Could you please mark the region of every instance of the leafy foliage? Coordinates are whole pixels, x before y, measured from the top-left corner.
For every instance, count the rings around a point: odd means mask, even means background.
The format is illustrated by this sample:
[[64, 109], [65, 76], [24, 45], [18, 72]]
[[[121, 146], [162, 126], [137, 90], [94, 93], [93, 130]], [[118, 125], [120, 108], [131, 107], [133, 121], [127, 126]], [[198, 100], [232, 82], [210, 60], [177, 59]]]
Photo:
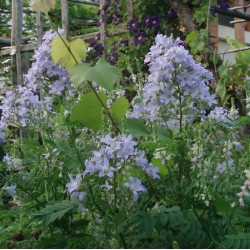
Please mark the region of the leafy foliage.
[[87, 64], [81, 64], [74, 67], [70, 72], [70, 73], [72, 77], [71, 79], [73, 83], [77, 86], [81, 83], [85, 81], [95, 82], [97, 83], [104, 88], [110, 91], [113, 90], [115, 82], [119, 80], [121, 76], [121, 71], [117, 68], [109, 64], [102, 59], [100, 58], [97, 62], [95, 66], [91, 66]]
[[34, 218], [42, 221], [43, 226], [44, 228], [48, 226], [49, 224], [53, 222], [57, 219], [61, 219], [67, 212], [74, 210], [79, 206], [79, 201], [77, 200], [64, 200], [60, 202], [54, 204], [48, 205], [44, 208], [38, 212], [33, 213]]
[[[82, 96], [80, 101], [77, 105], [77, 106], [73, 108], [71, 116], [71, 120], [74, 121], [78, 121], [82, 123], [85, 126], [96, 131], [102, 129], [103, 123], [102, 121], [103, 107], [99, 100], [97, 98], [95, 94], [96, 93], [91, 92], [87, 93]], [[103, 92], [98, 92], [97, 94], [104, 104], [106, 105], [106, 102], [107, 98]]]
[[83, 40], [79, 39], [74, 40], [70, 42], [65, 39], [62, 37], [56, 37], [58, 38], [54, 39], [51, 45], [51, 53], [53, 60], [55, 64], [59, 62], [67, 69], [70, 69], [75, 65], [81, 61], [85, 61], [86, 57], [87, 46], [85, 42]]

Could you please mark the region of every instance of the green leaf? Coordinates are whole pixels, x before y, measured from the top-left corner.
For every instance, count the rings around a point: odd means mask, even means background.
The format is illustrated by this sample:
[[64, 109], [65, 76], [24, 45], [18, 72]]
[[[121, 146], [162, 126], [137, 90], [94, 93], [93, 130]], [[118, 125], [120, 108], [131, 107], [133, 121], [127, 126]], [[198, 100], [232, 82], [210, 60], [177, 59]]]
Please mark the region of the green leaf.
[[110, 109], [111, 109], [111, 112], [114, 119], [117, 123], [121, 122], [121, 121], [124, 117], [129, 107], [129, 103], [127, 99], [125, 97], [121, 97], [116, 100], [115, 101], [112, 105]]
[[170, 130], [169, 130], [165, 127], [161, 126], [157, 126], [156, 133], [158, 141], [163, 144], [166, 144], [167, 140], [171, 135], [170, 132], [171, 134]]
[[159, 159], [152, 158], [151, 161], [152, 165], [159, 168], [159, 174], [162, 176], [168, 175], [168, 171], [167, 167], [163, 165]]
[[61, 219], [65, 214], [71, 210], [78, 208], [79, 204], [79, 200], [76, 199], [72, 200], [66, 200], [56, 203], [52, 205], [46, 205], [48, 206], [38, 212], [31, 214], [37, 219], [38, 219], [42, 220], [43, 226], [46, 227], [57, 219]]
[[46, 15], [50, 9], [54, 8], [56, 0], [31, 0], [30, 3], [30, 7], [31, 7], [33, 11], [40, 11], [45, 13]]
[[137, 119], [127, 119], [126, 122], [126, 127], [131, 134], [136, 137], [137, 136], [144, 136], [148, 137], [149, 135], [147, 131], [143, 120]]
[[67, 41], [65, 38], [61, 37], [56, 37], [51, 44], [51, 52], [52, 58], [55, 64], [59, 62], [61, 63], [61, 65], [67, 69], [70, 69], [75, 65], [81, 61], [85, 61], [86, 57], [87, 47], [86, 43], [81, 39], [77, 39], [71, 42]]
[[78, 65], [71, 70], [69, 71], [71, 78], [72, 76], [71, 80], [74, 84], [78, 85], [84, 81], [89, 81], [98, 83], [101, 86], [106, 89], [110, 91], [114, 89], [114, 86], [115, 82], [121, 78], [121, 71], [116, 67], [112, 66], [103, 59], [101, 57], [93, 68], [89, 64], [84, 64]]
[[223, 100], [226, 94], [226, 84], [222, 80], [221, 78], [218, 82], [217, 86], [216, 87], [216, 92], [222, 100]]
[[[97, 98], [94, 92], [90, 92], [83, 95], [77, 106], [74, 107], [71, 114], [71, 121], [76, 121], [80, 122], [85, 126], [96, 131], [101, 130], [103, 125], [102, 116], [102, 110], [103, 106]], [[103, 92], [97, 92], [98, 95], [102, 101], [102, 102], [106, 104], [107, 97], [106, 96]]]
[[229, 202], [225, 200], [221, 197], [216, 194], [215, 195], [215, 200], [212, 202], [215, 207], [217, 211], [222, 212], [223, 212], [227, 213], [231, 211], [232, 209]]
[[92, 67], [89, 64], [85, 63], [84, 64], [80, 64], [75, 66], [70, 70], [69, 69], [69, 73], [71, 77], [71, 82], [77, 87], [86, 79], [83, 77], [83, 73], [90, 69]]

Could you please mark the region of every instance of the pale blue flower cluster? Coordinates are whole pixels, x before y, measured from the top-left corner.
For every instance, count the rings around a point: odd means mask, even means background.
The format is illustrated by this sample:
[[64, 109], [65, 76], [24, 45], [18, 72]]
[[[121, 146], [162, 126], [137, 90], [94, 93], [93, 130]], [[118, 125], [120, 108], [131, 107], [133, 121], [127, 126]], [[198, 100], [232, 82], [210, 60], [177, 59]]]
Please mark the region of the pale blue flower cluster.
[[[11, 91], [6, 92], [5, 98], [3, 97], [1, 106], [2, 114], [0, 122], [0, 143], [5, 142], [5, 131], [9, 124], [13, 123], [23, 127], [29, 124], [36, 125], [46, 113], [52, 110], [53, 95], [60, 96], [67, 90], [72, 92], [72, 85], [69, 81], [68, 72], [58, 64], [55, 65], [51, 57], [51, 49], [50, 44], [57, 35], [55, 32], [49, 31], [44, 34], [42, 43], [36, 51], [33, 57], [35, 60], [28, 72], [25, 76], [24, 79], [25, 86], [18, 86], [18, 88], [15, 92]], [[37, 92], [40, 88], [47, 95], [40, 96]], [[46, 82], [52, 83], [50, 85]]]
[[225, 109], [222, 107], [215, 107], [210, 113], [207, 117], [210, 121], [213, 121], [220, 125], [225, 126], [223, 127], [228, 127], [234, 125], [237, 118], [239, 118], [238, 111], [233, 109], [229, 110]]
[[[75, 179], [70, 175], [70, 182], [66, 185], [71, 196], [80, 198], [81, 192], [79, 192], [79, 186], [80, 180], [84, 179], [85, 176], [94, 174], [99, 176], [100, 178], [104, 178], [103, 181], [110, 180], [114, 179], [116, 174], [122, 174], [124, 180], [128, 180], [124, 183], [118, 183], [120, 189], [124, 188], [132, 193], [133, 197], [133, 201], [137, 201], [140, 193], [142, 192], [146, 192], [146, 187], [142, 184], [140, 179], [134, 177], [133, 174], [146, 175], [154, 179], [159, 179], [160, 177], [158, 173], [159, 169], [148, 162], [145, 156], [145, 152], [137, 149], [134, 147], [138, 144], [133, 140], [132, 135], [124, 136], [126, 135], [118, 135], [113, 137], [109, 134], [99, 140], [102, 144], [99, 151], [93, 151], [93, 157], [85, 161], [85, 170], [82, 174], [78, 174]], [[110, 188], [110, 185], [102, 185], [102, 188]], [[118, 188], [117, 186], [112, 188]]]
[[139, 118], [151, 121], [156, 121], [171, 128], [174, 127], [179, 126], [180, 122], [190, 122], [198, 116], [202, 116], [207, 108], [210, 108], [218, 102], [215, 99], [215, 94], [210, 94], [209, 89], [209, 80], [213, 79], [212, 74], [201, 65], [196, 63], [193, 58], [184, 47], [181, 40], [179, 39], [174, 40], [172, 37], [168, 37], [158, 34], [155, 39], [155, 43], [151, 48], [145, 59], [145, 63], [148, 63], [150, 73], [147, 82], [134, 99], [133, 102], [134, 106], [133, 111], [130, 116], [134, 118]]
[[[32, 65], [28, 72], [25, 76], [25, 85], [34, 90], [46, 87], [45, 82], [52, 79], [52, 83], [47, 86], [49, 89], [48, 94], [61, 96], [64, 90], [72, 88], [70, 81], [69, 82], [68, 72], [64, 69], [58, 64], [55, 65], [51, 57], [51, 43], [57, 36], [56, 32], [51, 31], [47, 31], [43, 37], [42, 43], [36, 51], [35, 49], [35, 53], [33, 57], [35, 60]], [[58, 31], [62, 34], [62, 29]]]
[[5, 131], [8, 127], [8, 125], [12, 123], [24, 127], [28, 125], [28, 123], [34, 125], [39, 122], [45, 111], [47, 112], [51, 111], [52, 98], [48, 97], [43, 98], [43, 100], [39, 100], [39, 96], [33, 92], [34, 91], [27, 87], [18, 86], [17, 92], [8, 91], [5, 96], [2, 100], [2, 104], [0, 108], [2, 111], [0, 122], [0, 139], [3, 143], [5, 141], [4, 137]]
[[145, 157], [145, 152], [138, 150], [134, 147], [138, 144], [133, 140], [132, 135], [127, 136], [119, 135], [113, 138], [109, 134], [100, 140], [102, 144], [100, 151], [93, 151], [94, 157], [93, 157], [85, 162], [86, 168], [85, 173], [97, 173], [99, 177], [105, 177], [113, 178], [114, 174], [118, 172], [122, 172], [124, 174], [128, 174], [130, 169], [134, 167], [139, 168], [143, 171], [149, 176], [153, 178], [159, 178], [158, 173], [159, 169], [148, 162], [148, 161]]

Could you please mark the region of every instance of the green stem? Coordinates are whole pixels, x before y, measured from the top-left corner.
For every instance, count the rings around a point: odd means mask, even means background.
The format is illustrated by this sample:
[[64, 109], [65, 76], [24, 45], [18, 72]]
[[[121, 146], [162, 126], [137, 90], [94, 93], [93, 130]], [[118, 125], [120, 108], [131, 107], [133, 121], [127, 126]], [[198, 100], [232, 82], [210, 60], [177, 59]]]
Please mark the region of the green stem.
[[110, 110], [104, 102], [103, 102], [98, 94], [92, 85], [91, 82], [88, 81], [88, 84], [94, 93], [101, 104], [105, 110], [114, 128], [116, 135], [122, 132], [120, 130], [117, 125], [117, 124], [114, 120], [113, 118]]
[[105, 213], [95, 200], [93, 192], [91, 187], [89, 184], [88, 188], [89, 186], [89, 189], [91, 196], [93, 202], [96, 207], [100, 212], [102, 215], [105, 215]]
[[[101, 104], [102, 106], [105, 110], [109, 118], [110, 119], [115, 131], [116, 135], [120, 133], [121, 133], [116, 123], [113, 118], [110, 110], [107, 106], [101, 99], [94, 87], [92, 85], [90, 81], [87, 82], [89, 86], [94, 93]], [[58, 35], [69, 52], [73, 58], [76, 64], [78, 64], [78, 62], [76, 58], [68, 45], [65, 40], [62, 36], [58, 31], [56, 28], [57, 28], [49, 16], [48, 17], [50, 22], [52, 26], [52, 27]]]
[[77, 159], [78, 157], [79, 162], [81, 165], [83, 172], [85, 169], [85, 167], [82, 161], [81, 157], [77, 148], [73, 139], [72, 133], [70, 129], [69, 123], [67, 121], [67, 127], [70, 134], [70, 138], [72, 140], [69, 140], [69, 142], [74, 149], [76, 153]]
[[116, 174], [115, 174], [113, 179], [113, 183], [114, 195], [114, 211], [116, 212], [117, 197], [116, 188]]
[[120, 234], [119, 232], [119, 235], [123, 244], [125, 250], [126, 248], [127, 250], [127, 245], [125, 241], [124, 237], [121, 232]]
[[182, 102], [181, 98], [182, 96], [181, 95], [181, 91], [179, 85], [177, 85], [178, 90], [179, 92], [178, 96], [180, 105], [179, 110], [180, 114], [179, 123], [180, 128], [180, 132], [182, 132], [182, 128], [183, 118], [182, 106]]
[[194, 213], [201, 225], [204, 231], [207, 235], [211, 242], [214, 248], [216, 246], [216, 242], [218, 245], [218, 241], [217, 243], [213, 238], [212, 235], [210, 235], [209, 231], [208, 231], [206, 226], [203, 224], [202, 220], [199, 216], [194, 207], [193, 205], [192, 208], [194, 212]]

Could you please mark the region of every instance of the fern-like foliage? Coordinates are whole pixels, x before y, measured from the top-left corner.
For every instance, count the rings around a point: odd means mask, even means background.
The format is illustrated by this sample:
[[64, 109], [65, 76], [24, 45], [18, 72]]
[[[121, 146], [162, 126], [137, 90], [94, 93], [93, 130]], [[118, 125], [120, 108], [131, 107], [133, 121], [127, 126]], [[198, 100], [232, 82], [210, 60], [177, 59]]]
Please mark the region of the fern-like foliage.
[[232, 249], [249, 249], [250, 247], [250, 233], [238, 233], [240, 234], [235, 234], [225, 235], [225, 240], [222, 241], [219, 247], [219, 248]]
[[[203, 230], [202, 226], [191, 210], [185, 211], [181, 211], [178, 205], [170, 208], [161, 208], [154, 211], [148, 212], [140, 212], [135, 215], [131, 221], [129, 226], [135, 227], [136, 226], [139, 239], [134, 240], [139, 242], [136, 248], [143, 248], [144, 244], [152, 248], [207, 248], [211, 245], [211, 241], [207, 233]], [[125, 235], [129, 237], [129, 234]]]
[[38, 212], [33, 213], [34, 218], [42, 221], [42, 224], [44, 228], [48, 226], [49, 224], [53, 222], [57, 219], [61, 219], [67, 212], [77, 209], [79, 205], [79, 200], [75, 199], [71, 200], [64, 200], [60, 202], [50, 205], [46, 205], [48, 206]]

